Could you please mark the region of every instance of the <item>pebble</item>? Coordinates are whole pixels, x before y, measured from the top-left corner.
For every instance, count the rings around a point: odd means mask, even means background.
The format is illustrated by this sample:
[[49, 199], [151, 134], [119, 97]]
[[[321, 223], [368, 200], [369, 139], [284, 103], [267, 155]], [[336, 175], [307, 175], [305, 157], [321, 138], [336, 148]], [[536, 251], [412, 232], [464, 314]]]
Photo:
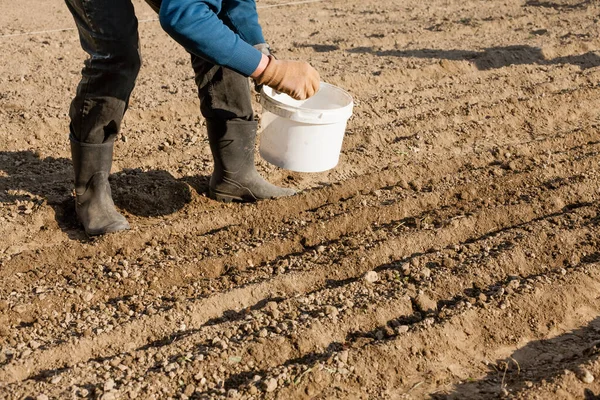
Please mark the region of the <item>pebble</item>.
[[334, 306], [328, 305], [329, 306], [325, 306], [325, 312], [327, 316], [333, 317], [337, 316], [339, 313], [338, 309]]
[[115, 400], [116, 398], [116, 397], [115, 393], [111, 392], [106, 392], [108, 393], [104, 393], [100, 399], [101, 400]]
[[428, 268], [425, 267], [421, 270], [420, 275], [423, 279], [429, 279], [431, 276], [431, 270]]
[[90, 302], [93, 298], [93, 294], [89, 292], [85, 292], [82, 296], [82, 299], [87, 302]]
[[364, 276], [364, 280], [369, 283], [373, 283], [379, 280], [379, 276], [377, 272], [373, 271], [368, 271]]
[[105, 381], [103, 388], [104, 391], [107, 392], [113, 389], [115, 385], [115, 383], [113, 379], [107, 379], [109, 380]]
[[339, 360], [343, 362], [345, 364], [349, 363], [348, 362], [349, 355], [349, 351], [347, 350], [343, 350], [339, 355]]
[[252, 395], [256, 395], [258, 392], [258, 388], [255, 386], [253, 385], [249, 387], [248, 392], [248, 393]]
[[579, 373], [578, 376], [581, 381], [587, 384], [590, 384], [595, 381], [593, 380], [595, 379], [591, 372], [587, 369], [586, 368], [582, 368]]
[[264, 338], [268, 336], [268, 330], [266, 328], [262, 328], [264, 329], [261, 329], [258, 335], [259, 337]]
[[36, 397], [36, 400], [49, 400], [49, 397], [48, 396], [44, 394], [41, 394]]
[[278, 385], [278, 383], [276, 379], [272, 378], [264, 382], [264, 387], [266, 392], [272, 392], [276, 390]]
[[31, 340], [29, 343], [30, 348], [34, 350], [38, 349], [41, 345], [40, 343], [34, 340]]
[[8, 302], [4, 300], [0, 300], [0, 312], [6, 311], [8, 308]]
[[21, 314], [25, 312], [27, 308], [25, 305], [18, 305], [13, 308], [13, 309], [16, 313]]
[[325, 246], [321, 245], [319, 246], [318, 246], [316, 250], [317, 250], [318, 253], [322, 253], [326, 250]]
[[191, 397], [195, 391], [196, 389], [194, 385], [190, 384], [188, 384], [185, 388], [184, 393], [186, 396]]
[[409, 331], [409, 326], [405, 325], [401, 325], [396, 328], [396, 332], [399, 334], [406, 333]]

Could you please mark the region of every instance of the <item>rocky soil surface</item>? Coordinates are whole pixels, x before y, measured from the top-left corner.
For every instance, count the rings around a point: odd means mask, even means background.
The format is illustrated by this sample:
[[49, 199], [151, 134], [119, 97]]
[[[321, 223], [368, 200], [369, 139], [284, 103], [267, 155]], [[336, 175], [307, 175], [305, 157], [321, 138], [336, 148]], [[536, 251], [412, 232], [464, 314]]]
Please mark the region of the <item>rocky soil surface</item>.
[[595, 399], [600, 393], [600, 57], [600, 4], [591, 0], [461, 1], [328, 0], [289, 4], [280, 0], [258, 0], [259, 14], [266, 35], [279, 58], [310, 60], [326, 81], [346, 89], [356, 100], [338, 167], [319, 174], [291, 173], [257, 160], [259, 171], [273, 183], [303, 190], [295, 197], [249, 204], [221, 204], [206, 197], [212, 162], [187, 54], [163, 33], [150, 7], [136, 0], [144, 62], [116, 148], [111, 182], [116, 203], [131, 223], [133, 230], [89, 240], [73, 217], [72, 174], [68, 148], [68, 108], [85, 58], [65, 4], [59, 0], [0, 3], [0, 295], [0, 399], [491, 399]]

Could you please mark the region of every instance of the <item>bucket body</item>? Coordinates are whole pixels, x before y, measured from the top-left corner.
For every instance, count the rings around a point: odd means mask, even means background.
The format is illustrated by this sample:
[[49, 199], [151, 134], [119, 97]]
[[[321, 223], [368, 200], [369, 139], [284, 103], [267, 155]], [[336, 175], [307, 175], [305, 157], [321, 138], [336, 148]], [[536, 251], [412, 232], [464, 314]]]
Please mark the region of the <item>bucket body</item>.
[[346, 91], [329, 84], [321, 83], [319, 92], [307, 100], [299, 101], [264, 86], [261, 94], [261, 103], [263, 107], [262, 125], [263, 129], [260, 144], [260, 154], [268, 162], [284, 169], [300, 172], [319, 172], [329, 170], [337, 165], [342, 145], [347, 122], [352, 114], [353, 102], [352, 98]]

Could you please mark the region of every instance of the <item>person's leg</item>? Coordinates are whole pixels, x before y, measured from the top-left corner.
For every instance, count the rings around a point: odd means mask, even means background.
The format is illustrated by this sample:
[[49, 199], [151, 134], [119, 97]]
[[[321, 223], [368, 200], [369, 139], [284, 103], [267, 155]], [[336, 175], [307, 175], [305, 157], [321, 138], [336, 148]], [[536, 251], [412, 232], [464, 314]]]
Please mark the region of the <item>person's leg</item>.
[[131, 0], [65, 0], [67, 5], [75, 20], [78, 29], [82, 48], [90, 55], [82, 71], [82, 77], [70, 109], [70, 137], [75, 176], [76, 208], [78, 217], [89, 235], [97, 235], [127, 229], [129, 225], [123, 216], [116, 211], [112, 198], [108, 179], [112, 163], [113, 144], [119, 130], [141, 63], [138, 41], [137, 22]]
[[214, 169], [209, 186], [209, 197], [221, 201], [252, 201], [294, 195], [295, 190], [274, 186], [262, 178], [255, 169], [254, 158], [257, 124], [254, 119], [248, 78], [227, 68], [217, 66], [192, 54], [192, 64], [195, 72], [202, 113], [206, 120], [208, 137], [214, 161]]

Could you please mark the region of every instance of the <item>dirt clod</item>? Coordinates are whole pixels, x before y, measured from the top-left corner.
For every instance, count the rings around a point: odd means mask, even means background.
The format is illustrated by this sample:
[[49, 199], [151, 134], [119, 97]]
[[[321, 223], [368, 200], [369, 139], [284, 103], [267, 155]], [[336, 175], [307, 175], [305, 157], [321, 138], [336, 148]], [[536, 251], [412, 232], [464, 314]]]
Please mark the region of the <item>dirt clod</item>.
[[419, 311], [427, 313], [433, 312], [437, 311], [437, 303], [424, 293], [421, 293], [417, 295], [417, 296], [414, 300], [418, 310]]

